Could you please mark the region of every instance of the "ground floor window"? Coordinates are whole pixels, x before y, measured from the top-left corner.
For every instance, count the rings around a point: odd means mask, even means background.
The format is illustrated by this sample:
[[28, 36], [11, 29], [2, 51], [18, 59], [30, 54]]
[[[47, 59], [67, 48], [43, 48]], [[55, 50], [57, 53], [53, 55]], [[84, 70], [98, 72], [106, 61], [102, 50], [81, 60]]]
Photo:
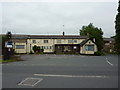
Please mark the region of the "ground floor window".
[[94, 45], [85, 45], [86, 51], [94, 51]]
[[16, 49], [24, 49], [25, 47], [25, 45], [16, 45]]
[[52, 46], [44, 46], [44, 49], [52, 49]]

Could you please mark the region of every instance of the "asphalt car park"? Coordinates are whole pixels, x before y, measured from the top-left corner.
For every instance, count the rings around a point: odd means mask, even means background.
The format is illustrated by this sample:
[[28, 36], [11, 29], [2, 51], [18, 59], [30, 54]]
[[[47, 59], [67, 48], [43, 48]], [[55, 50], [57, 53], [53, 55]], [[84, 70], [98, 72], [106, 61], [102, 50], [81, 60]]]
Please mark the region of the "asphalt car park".
[[5, 88], [118, 88], [118, 56], [116, 55], [96, 56], [75, 55], [58, 55], [52, 54], [36, 55], [32, 54], [34, 55], [21, 55], [21, 57], [24, 61], [8, 63], [3, 64], [2, 67], [2, 87]]

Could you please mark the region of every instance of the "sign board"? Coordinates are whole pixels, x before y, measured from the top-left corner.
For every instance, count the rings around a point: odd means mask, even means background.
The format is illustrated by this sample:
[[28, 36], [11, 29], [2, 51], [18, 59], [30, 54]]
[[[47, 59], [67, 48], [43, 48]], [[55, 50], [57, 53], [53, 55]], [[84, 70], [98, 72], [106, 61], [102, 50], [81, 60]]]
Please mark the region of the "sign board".
[[12, 48], [12, 45], [7, 45], [7, 48]]
[[12, 42], [7, 42], [7, 48], [12, 48]]

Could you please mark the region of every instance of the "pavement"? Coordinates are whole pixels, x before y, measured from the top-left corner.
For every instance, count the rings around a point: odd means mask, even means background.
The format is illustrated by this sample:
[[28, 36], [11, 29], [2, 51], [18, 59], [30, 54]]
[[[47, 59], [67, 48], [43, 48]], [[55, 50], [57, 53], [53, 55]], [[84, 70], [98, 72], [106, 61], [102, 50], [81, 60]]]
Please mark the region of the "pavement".
[[76, 55], [60, 55], [50, 54], [40, 55], [36, 55], [32, 54], [34, 55], [21, 55], [21, 58], [25, 61], [14, 62], [10, 63], [6, 63], [2, 65], [2, 87], [5, 88], [118, 88], [118, 56], [116, 55], [96, 56], [92, 56]]

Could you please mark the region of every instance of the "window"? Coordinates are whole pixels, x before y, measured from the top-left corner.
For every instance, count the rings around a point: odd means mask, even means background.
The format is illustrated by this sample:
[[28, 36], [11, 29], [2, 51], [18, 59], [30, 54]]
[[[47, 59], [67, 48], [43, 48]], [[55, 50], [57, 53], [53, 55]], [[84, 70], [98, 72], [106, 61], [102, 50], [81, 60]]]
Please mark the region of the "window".
[[44, 46], [44, 49], [52, 49], [52, 46]]
[[47, 49], [47, 46], [44, 46], [44, 49]]
[[16, 45], [16, 49], [24, 49], [25, 47], [25, 45]]
[[33, 40], [33, 43], [36, 43], [36, 40]]
[[68, 43], [73, 43], [73, 40], [68, 40]]
[[50, 46], [50, 49], [52, 49], [52, 46]]
[[74, 43], [77, 43], [77, 40], [74, 40]]
[[85, 46], [87, 51], [94, 51], [94, 45], [87, 45]]
[[57, 43], [61, 43], [61, 40], [57, 40]]
[[48, 43], [48, 40], [44, 40], [44, 43]]
[[77, 43], [77, 40], [68, 40], [68, 43]]

